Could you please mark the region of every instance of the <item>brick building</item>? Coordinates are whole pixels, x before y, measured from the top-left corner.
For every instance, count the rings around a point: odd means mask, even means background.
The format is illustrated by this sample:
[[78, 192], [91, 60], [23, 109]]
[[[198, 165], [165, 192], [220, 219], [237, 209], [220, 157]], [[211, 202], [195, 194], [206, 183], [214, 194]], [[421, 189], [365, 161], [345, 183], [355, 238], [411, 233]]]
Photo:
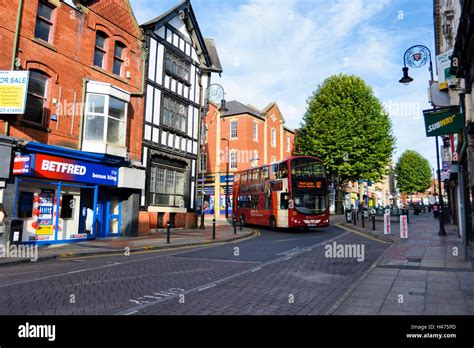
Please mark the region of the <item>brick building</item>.
[[[271, 103], [263, 109], [259, 110], [251, 105], [245, 105], [237, 101], [230, 101], [225, 104], [228, 111], [221, 113], [215, 105], [211, 103], [205, 121], [207, 135], [205, 145], [205, 151], [201, 161], [200, 171], [198, 182], [202, 183], [202, 178], [204, 173], [204, 197], [206, 213], [214, 214], [216, 210], [221, 214], [225, 214], [225, 205], [227, 180], [229, 184], [229, 204], [231, 216], [233, 173], [255, 167], [283, 160], [291, 156], [294, 148], [294, 131], [284, 126], [285, 120], [276, 102]], [[199, 186], [198, 195], [202, 192]], [[215, 209], [218, 201], [219, 208]]]
[[13, 166], [13, 173], [3, 194], [3, 200], [10, 216], [21, 218], [24, 222], [23, 241], [48, 243], [80, 240], [117, 235], [133, 235], [137, 229], [140, 191], [143, 187], [145, 175], [140, 169], [143, 114], [143, 74], [145, 57], [142, 50], [143, 35], [127, 0], [64, 1], [54, 0], [14, 0], [0, 2], [0, 35], [3, 44], [0, 53], [0, 70], [29, 71], [29, 80], [25, 114], [18, 115], [0, 115], [0, 129], [6, 135], [24, 140], [20, 145]]

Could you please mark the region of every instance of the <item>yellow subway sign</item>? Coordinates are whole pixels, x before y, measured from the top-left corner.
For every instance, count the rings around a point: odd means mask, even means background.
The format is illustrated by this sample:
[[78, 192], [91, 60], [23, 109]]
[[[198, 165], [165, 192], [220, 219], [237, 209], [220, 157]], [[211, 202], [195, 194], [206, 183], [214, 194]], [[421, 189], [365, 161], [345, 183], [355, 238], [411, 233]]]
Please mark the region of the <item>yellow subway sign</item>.
[[25, 112], [26, 100], [28, 85], [29, 71], [0, 71], [0, 114], [22, 114]]
[[464, 120], [463, 116], [459, 111], [459, 107], [452, 107], [454, 108], [436, 110], [436, 111], [431, 110], [427, 110], [423, 111], [424, 118], [425, 122], [425, 126], [426, 136], [429, 137], [458, 133], [464, 126]]

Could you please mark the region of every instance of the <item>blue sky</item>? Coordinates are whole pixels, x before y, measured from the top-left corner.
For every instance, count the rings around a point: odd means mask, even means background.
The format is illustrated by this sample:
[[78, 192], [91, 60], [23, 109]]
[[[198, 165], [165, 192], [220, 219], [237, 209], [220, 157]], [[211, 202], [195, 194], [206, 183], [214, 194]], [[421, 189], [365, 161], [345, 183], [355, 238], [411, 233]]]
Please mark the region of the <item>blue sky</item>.
[[[415, 149], [428, 158], [434, 168], [436, 163], [434, 138], [425, 138], [422, 110], [431, 108], [428, 102], [428, 87], [429, 75], [428, 66], [418, 69], [410, 69], [410, 76], [416, 80], [406, 87], [397, 82], [402, 77], [403, 55], [408, 47], [419, 43], [429, 47], [434, 55], [434, 41], [432, 0], [231, 0], [191, 0], [203, 35], [215, 39], [224, 70], [222, 78], [215, 76], [212, 81], [222, 84], [226, 91], [226, 100], [236, 100], [262, 108], [272, 101], [277, 102], [290, 128], [298, 128], [306, 108], [306, 100], [323, 80], [333, 74], [342, 73], [359, 75], [372, 87], [377, 97], [382, 101], [392, 120], [394, 133], [397, 138], [397, 149], [394, 160], [406, 149]], [[180, 0], [130, 0], [140, 24], [157, 16], [180, 2]]]

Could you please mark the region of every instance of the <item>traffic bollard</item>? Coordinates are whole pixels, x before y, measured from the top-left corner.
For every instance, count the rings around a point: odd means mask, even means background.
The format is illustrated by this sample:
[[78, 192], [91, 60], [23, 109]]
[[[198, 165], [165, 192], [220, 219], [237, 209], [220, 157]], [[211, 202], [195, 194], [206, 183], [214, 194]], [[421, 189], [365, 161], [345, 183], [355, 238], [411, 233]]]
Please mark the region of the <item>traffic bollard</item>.
[[361, 222], [362, 228], [365, 228], [365, 215], [363, 211], [361, 214]]
[[239, 222], [240, 227], [240, 231], [244, 230], [243, 229], [243, 219], [241, 216], [240, 220], [240, 224]]
[[217, 219], [213, 218], [212, 223], [212, 239], [215, 240], [216, 238], [216, 220]]
[[356, 225], [357, 223], [356, 217], [356, 213], [354, 210], [352, 216], [353, 216], [352, 221], [353, 221], [353, 225]]
[[233, 221], [234, 236], [235, 235], [237, 234], [237, 228], [236, 219], [234, 216]]
[[375, 214], [373, 214], [372, 217], [372, 230], [374, 231], [376, 230], [375, 219]]
[[167, 223], [167, 232], [166, 230], [167, 236], [167, 244], [170, 244], [170, 231], [171, 225], [169, 221]]

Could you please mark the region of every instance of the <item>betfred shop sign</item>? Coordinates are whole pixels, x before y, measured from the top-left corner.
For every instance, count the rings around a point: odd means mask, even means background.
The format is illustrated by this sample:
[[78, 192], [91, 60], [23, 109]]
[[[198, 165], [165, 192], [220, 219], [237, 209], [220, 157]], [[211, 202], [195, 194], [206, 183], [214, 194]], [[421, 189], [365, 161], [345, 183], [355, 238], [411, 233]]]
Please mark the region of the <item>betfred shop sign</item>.
[[112, 167], [70, 159], [60, 157], [41, 154], [34, 154], [36, 155], [16, 156], [14, 164], [13, 174], [20, 175], [28, 175], [40, 178], [86, 183], [110, 186], [117, 186], [118, 180], [118, 168]]

